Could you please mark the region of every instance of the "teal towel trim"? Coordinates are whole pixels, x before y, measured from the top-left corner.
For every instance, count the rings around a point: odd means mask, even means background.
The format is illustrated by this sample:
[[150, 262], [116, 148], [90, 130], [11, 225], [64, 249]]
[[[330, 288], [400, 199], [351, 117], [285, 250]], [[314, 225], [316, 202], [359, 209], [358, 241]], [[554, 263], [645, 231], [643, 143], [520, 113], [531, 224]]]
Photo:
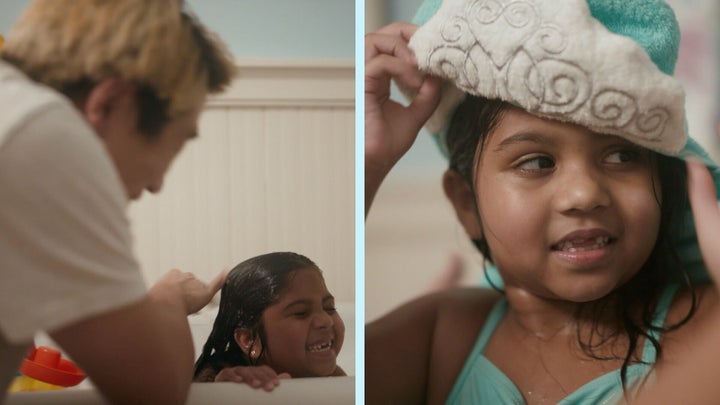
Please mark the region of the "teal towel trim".
[[660, 70], [669, 75], [673, 75], [677, 60], [680, 43], [680, 29], [674, 12], [670, 6], [661, 0], [586, 0], [593, 17], [601, 22], [611, 32], [631, 38], [645, 50]]
[[412, 18], [412, 23], [418, 25], [423, 25], [435, 14], [442, 4], [442, 0], [425, 0], [421, 5], [417, 11], [413, 19]]

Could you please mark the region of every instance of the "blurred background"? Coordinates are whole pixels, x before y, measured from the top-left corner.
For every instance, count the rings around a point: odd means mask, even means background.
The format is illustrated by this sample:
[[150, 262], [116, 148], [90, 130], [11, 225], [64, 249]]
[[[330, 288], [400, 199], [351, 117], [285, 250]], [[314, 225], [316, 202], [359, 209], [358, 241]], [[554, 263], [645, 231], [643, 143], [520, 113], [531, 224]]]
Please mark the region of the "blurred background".
[[[350, 59], [354, 58], [354, 31], [355, 5], [353, 0], [193, 0], [186, 0], [186, 4], [199, 17], [202, 22], [220, 35], [228, 44], [235, 57], [311, 58], [339, 58]], [[0, 33], [6, 33], [25, 7], [33, 0], [1, 0], [0, 5]]]
[[[476, 285], [483, 276], [481, 257], [467, 239], [442, 191], [441, 178], [446, 166], [446, 161], [435, 145], [429, 134], [423, 132], [407, 155], [403, 157], [382, 185], [366, 222], [365, 239], [366, 252], [365, 261], [366, 320], [370, 321], [402, 303], [425, 292], [444, 285], [461, 269], [465, 269], [458, 281], [466, 285]], [[690, 134], [704, 146], [717, 161], [720, 157], [720, 140], [717, 136], [720, 86], [718, 82], [720, 38], [717, 21], [720, 21], [720, 3], [716, 0], [667, 0], [675, 10], [682, 30], [682, 41], [676, 75], [685, 85], [687, 96], [686, 107]], [[366, 0], [366, 32], [370, 32], [392, 21], [411, 21], [422, 0]], [[395, 99], [402, 100], [396, 93]]]

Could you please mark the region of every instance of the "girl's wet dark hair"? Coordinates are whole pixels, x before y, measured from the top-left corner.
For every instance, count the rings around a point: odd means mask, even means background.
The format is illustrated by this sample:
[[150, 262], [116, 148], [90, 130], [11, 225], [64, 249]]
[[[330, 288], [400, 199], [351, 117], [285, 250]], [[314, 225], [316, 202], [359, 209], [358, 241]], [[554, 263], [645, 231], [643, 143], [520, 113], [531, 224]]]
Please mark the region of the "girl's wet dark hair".
[[[577, 319], [589, 317], [593, 326], [589, 336], [581, 336], [578, 330], [578, 340], [585, 353], [595, 359], [617, 359], [597, 356], [595, 350], [610, 340], [625, 337], [629, 342], [628, 351], [624, 354], [621, 375], [624, 387], [626, 383], [627, 366], [643, 361], [636, 356], [640, 338], [645, 338], [651, 342], [659, 359], [662, 353], [662, 349], [657, 339], [648, 332], [653, 331], [664, 332], [675, 329], [686, 323], [693, 315], [697, 306], [696, 293], [688, 273], [679, 258], [674, 243], [674, 235], [678, 235], [684, 223], [684, 214], [688, 208], [686, 164], [679, 159], [652, 152], [652, 158], [657, 169], [660, 194], [653, 179], [656, 200], [661, 209], [661, 219], [657, 239], [650, 256], [635, 276], [626, 283], [601, 300], [580, 305], [576, 315]], [[446, 142], [448, 151], [450, 169], [456, 171], [472, 190], [477, 204], [477, 192], [474, 181], [479, 159], [488, 136], [496, 127], [504, 112], [514, 107], [506, 102], [467, 95], [466, 99], [455, 111], [448, 130]], [[684, 283], [692, 293], [692, 304], [683, 318], [675, 324], [658, 326], [652, 324], [659, 298], [663, 290], [672, 282]], [[485, 240], [473, 240], [474, 244], [488, 262], [492, 263], [492, 253]], [[608, 310], [613, 314], [615, 333], [609, 334], [601, 328], [601, 321], [607, 318]], [[476, 211], [481, 224], [482, 219], [476, 205]]]
[[255, 365], [255, 361], [243, 352], [234, 339], [234, 331], [239, 328], [249, 328], [262, 344], [263, 351], [267, 349], [266, 338], [262, 318], [263, 311], [277, 301], [280, 294], [292, 279], [296, 271], [305, 268], [314, 268], [320, 271], [313, 261], [302, 255], [290, 252], [275, 252], [254, 257], [239, 264], [231, 270], [221, 291], [221, 299], [217, 315], [211, 332], [195, 365], [194, 379], [198, 379], [201, 373], [210, 368], [216, 373], [226, 367]]

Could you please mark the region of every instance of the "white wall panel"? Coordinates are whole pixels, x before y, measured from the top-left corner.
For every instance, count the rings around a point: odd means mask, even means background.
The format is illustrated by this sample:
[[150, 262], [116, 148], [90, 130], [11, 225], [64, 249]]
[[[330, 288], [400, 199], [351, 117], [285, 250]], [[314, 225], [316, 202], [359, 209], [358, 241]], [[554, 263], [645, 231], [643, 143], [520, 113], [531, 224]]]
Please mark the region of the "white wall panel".
[[226, 93], [210, 100], [201, 118], [199, 138], [189, 143], [168, 173], [163, 191], [155, 196], [146, 196], [132, 207], [130, 213], [136, 237], [136, 249], [148, 282], [152, 282], [172, 267], [192, 272], [207, 280], [223, 268], [229, 269], [246, 258], [271, 251], [290, 250], [307, 255], [323, 269], [328, 286], [339, 301], [354, 301], [354, 202], [354, 71], [351, 62], [323, 61], [255, 61], [240, 61], [241, 75]]

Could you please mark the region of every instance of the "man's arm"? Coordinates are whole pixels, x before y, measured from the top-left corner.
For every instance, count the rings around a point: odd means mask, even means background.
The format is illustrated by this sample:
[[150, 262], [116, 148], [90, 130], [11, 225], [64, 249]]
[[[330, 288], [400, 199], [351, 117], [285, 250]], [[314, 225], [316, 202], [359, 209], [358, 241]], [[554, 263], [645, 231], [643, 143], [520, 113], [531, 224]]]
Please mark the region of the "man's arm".
[[50, 335], [86, 373], [102, 394], [112, 403], [159, 404], [182, 404], [186, 400], [191, 379], [194, 356], [192, 340], [186, 316], [179, 305], [147, 298], [139, 302], [101, 315], [92, 317], [54, 331]]
[[208, 286], [189, 274], [173, 270], [157, 282], [142, 301], [99, 315], [85, 319], [52, 332], [51, 336], [87, 374], [105, 397], [113, 403], [154, 404], [181, 404], [185, 402], [193, 374], [194, 352], [187, 316], [203, 307], [224, 284], [225, 274], [220, 274]]

